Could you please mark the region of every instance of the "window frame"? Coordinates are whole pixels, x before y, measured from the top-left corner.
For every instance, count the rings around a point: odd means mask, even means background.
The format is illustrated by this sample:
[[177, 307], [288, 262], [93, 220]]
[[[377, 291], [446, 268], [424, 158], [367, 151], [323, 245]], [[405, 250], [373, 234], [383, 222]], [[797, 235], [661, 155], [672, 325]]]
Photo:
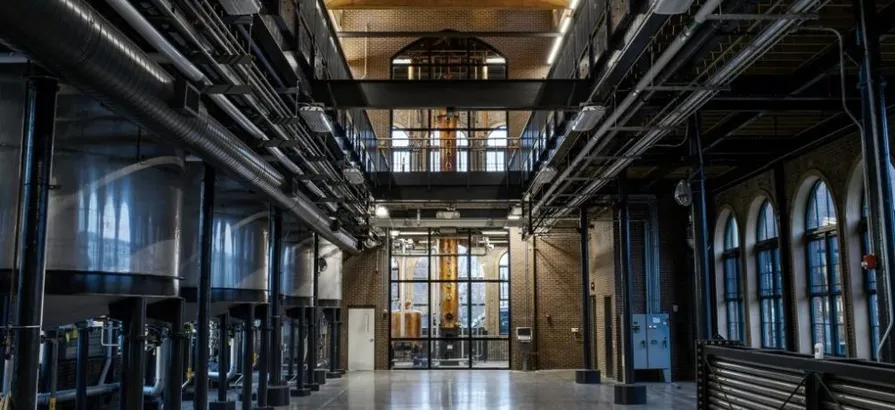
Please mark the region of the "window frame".
[[[775, 209], [769, 200], [765, 199], [760, 208], [756, 228], [755, 260], [757, 271], [757, 283], [760, 319], [761, 347], [769, 349], [785, 349], [786, 328], [783, 298], [782, 275], [782, 267], [780, 261], [780, 249], [779, 232], [776, 224], [777, 214]], [[771, 212], [770, 221], [773, 227], [773, 232], [762, 231], [769, 219], [768, 212]], [[764, 286], [767, 282], [771, 283], [770, 289]], [[766, 266], [770, 266], [772, 271], [766, 272]], [[773, 313], [766, 313], [765, 305], [768, 305], [768, 311]], [[765, 282], [765, 276], [769, 276], [770, 280]]]
[[[810, 333], [812, 346], [818, 343], [817, 332], [817, 326], [822, 324], [825, 336], [829, 332], [830, 340], [828, 345], [824, 339], [824, 352], [828, 355], [840, 357], [848, 355], [848, 346], [846, 324], [840, 308], [844, 308], [844, 295], [842, 283], [842, 274], [839, 264], [841, 257], [841, 250], [838, 234], [838, 221], [835, 204], [828, 186], [823, 180], [817, 180], [812, 187], [806, 204], [804, 225], [805, 229], [805, 250], [810, 320]], [[827, 210], [831, 211], [833, 223], [823, 224], [819, 214], [815, 214], [818, 226], [812, 227], [810, 219], [812, 206], [817, 210], [818, 194], [820, 187], [824, 188], [828, 204], [824, 204]], [[818, 244], [823, 246], [823, 267], [813, 264], [817, 259], [812, 256], [812, 244]], [[824, 268], [825, 282], [818, 291], [814, 281], [814, 268]], [[817, 300], [823, 306], [828, 307], [823, 322], [819, 324], [815, 309]], [[834, 260], [831, 250], [835, 247], [837, 256]], [[824, 217], [829, 220], [830, 215]], [[842, 317], [842, 324], [838, 321]], [[835, 273], [835, 277], [829, 273]]]
[[[741, 254], [739, 236], [739, 230], [734, 216], [730, 215], [725, 223], [723, 244], [724, 249], [721, 255], [724, 284], [724, 301], [727, 312], [727, 324], [728, 340], [745, 341], [744, 299], [742, 281], [742, 270], [740, 266], [740, 258]], [[730, 284], [736, 284], [733, 289]]]

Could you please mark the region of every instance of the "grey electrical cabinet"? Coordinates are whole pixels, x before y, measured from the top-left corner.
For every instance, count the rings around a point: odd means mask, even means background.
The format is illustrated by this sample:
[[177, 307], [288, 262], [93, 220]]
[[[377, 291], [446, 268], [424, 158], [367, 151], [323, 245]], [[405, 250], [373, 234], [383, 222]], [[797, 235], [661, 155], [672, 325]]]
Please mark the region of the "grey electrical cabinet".
[[671, 351], [668, 314], [633, 314], [631, 327], [634, 365], [635, 370], [663, 370], [664, 382], [671, 382], [670, 370], [671, 366]]

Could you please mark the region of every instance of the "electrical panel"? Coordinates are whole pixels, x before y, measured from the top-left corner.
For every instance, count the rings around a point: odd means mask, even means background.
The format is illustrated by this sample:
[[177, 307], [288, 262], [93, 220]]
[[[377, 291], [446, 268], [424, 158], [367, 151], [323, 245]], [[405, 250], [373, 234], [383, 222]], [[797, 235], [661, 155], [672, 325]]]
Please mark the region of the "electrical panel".
[[633, 314], [631, 328], [633, 350], [634, 370], [662, 370], [665, 382], [670, 382], [671, 354], [668, 314]]

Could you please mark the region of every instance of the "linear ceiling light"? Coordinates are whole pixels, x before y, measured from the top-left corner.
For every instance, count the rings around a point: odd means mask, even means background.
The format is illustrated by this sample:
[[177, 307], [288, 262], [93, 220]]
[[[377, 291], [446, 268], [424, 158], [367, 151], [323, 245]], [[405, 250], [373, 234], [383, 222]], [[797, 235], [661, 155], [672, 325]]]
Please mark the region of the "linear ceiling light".
[[489, 64], [504, 64], [506, 63], [506, 59], [501, 57], [491, 57], [486, 59], [486, 63]]
[[323, 108], [319, 106], [306, 106], [299, 108], [299, 114], [312, 131], [319, 133], [328, 133], [333, 131], [333, 124]]
[[342, 171], [344, 177], [347, 182], [353, 185], [364, 185], [365, 181], [363, 173], [357, 168], [348, 164]]
[[378, 218], [388, 218], [389, 216], [389, 212], [387, 208], [383, 206], [379, 205], [381, 206], [376, 206], [375, 211], [375, 216]]
[[572, 130], [580, 132], [584, 132], [592, 130], [598, 122], [602, 119], [606, 112], [606, 107], [597, 105], [591, 106], [584, 106], [578, 113], [572, 122]]
[[540, 186], [544, 184], [548, 183], [556, 176], [557, 172], [555, 168], [548, 166], [539, 171], [532, 182], [532, 186]]
[[410, 59], [395, 59], [391, 62], [394, 64], [403, 65], [407, 65], [412, 64], [412, 60]]

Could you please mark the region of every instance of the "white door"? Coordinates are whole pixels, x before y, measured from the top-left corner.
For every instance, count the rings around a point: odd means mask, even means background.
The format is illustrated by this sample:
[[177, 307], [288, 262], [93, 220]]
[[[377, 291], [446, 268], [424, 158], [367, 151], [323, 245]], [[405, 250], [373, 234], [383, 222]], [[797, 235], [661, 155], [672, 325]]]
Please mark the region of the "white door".
[[348, 370], [374, 370], [375, 323], [375, 309], [371, 308], [349, 308], [348, 311]]

